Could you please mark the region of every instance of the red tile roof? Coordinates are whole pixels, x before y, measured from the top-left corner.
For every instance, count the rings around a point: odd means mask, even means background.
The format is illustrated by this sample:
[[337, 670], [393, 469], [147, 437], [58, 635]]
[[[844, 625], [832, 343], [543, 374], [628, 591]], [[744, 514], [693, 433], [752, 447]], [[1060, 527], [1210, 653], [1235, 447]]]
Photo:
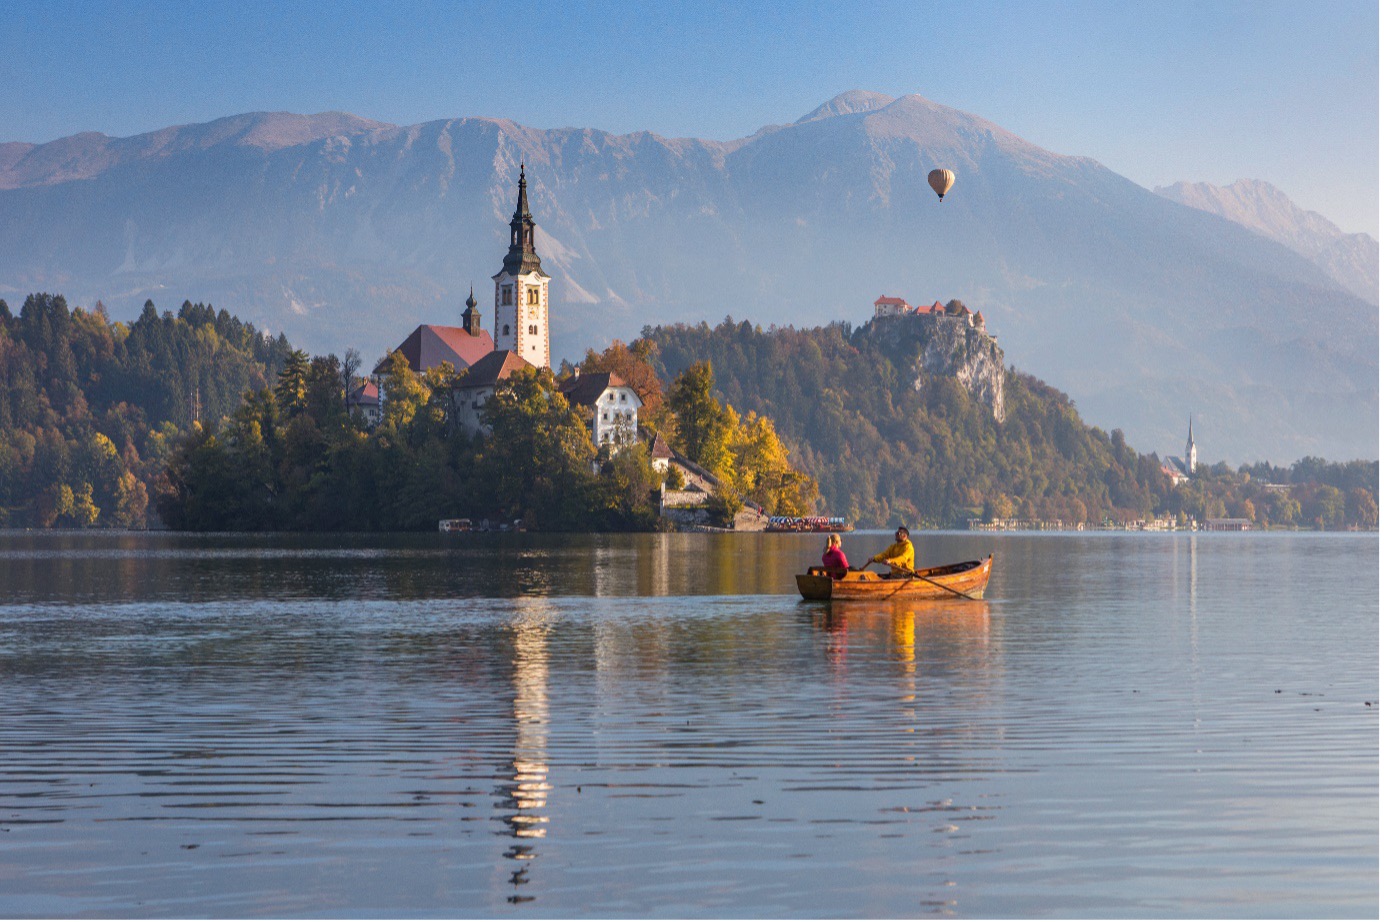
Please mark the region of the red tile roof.
[[656, 460], [664, 459], [669, 460], [674, 459], [674, 454], [669, 446], [660, 433], [655, 433], [651, 443], [651, 459]]
[[533, 366], [512, 350], [491, 352], [472, 364], [467, 373], [458, 386], [464, 388], [492, 386], [521, 369]]
[[874, 302], [876, 306], [885, 305], [901, 305], [908, 308], [907, 302], [901, 298], [889, 296], [881, 296]]
[[[568, 379], [560, 384], [560, 390], [572, 405], [593, 406], [608, 387], [624, 387], [628, 386], [622, 378], [614, 373], [603, 372], [583, 374]], [[639, 399], [636, 393], [635, 400]]]
[[347, 398], [348, 406], [379, 406], [379, 394], [377, 386], [373, 382], [366, 381], [359, 386], [351, 390]]
[[[465, 370], [495, 349], [490, 333], [483, 331], [474, 337], [462, 327], [420, 325], [395, 351], [401, 352], [415, 372], [423, 372], [449, 361], [457, 371]], [[375, 370], [376, 374], [383, 373], [385, 366], [383, 361]]]

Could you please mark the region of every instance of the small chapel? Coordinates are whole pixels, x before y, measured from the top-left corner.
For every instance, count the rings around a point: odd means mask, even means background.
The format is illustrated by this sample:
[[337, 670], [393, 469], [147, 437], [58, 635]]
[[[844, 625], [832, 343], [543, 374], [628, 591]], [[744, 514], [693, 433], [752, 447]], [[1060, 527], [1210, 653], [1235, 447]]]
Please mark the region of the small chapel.
[[[516, 207], [510, 222], [510, 243], [499, 272], [493, 276], [495, 308], [493, 334], [484, 330], [473, 289], [466, 300], [460, 327], [421, 324], [394, 351], [401, 353], [415, 373], [423, 373], [448, 361], [458, 371], [468, 372], [452, 392], [458, 424], [469, 434], [487, 431], [480, 412], [498, 384], [524, 367], [552, 368], [549, 332], [550, 276], [543, 270], [535, 245], [536, 226], [529, 206], [525, 166], [521, 163]], [[593, 409], [592, 438], [597, 446], [622, 441], [624, 434], [637, 432], [638, 395], [616, 375], [608, 374], [565, 383], [563, 389], [570, 401]], [[377, 387], [388, 365], [387, 357], [373, 369]], [[375, 418], [379, 418], [386, 395], [378, 391]]]

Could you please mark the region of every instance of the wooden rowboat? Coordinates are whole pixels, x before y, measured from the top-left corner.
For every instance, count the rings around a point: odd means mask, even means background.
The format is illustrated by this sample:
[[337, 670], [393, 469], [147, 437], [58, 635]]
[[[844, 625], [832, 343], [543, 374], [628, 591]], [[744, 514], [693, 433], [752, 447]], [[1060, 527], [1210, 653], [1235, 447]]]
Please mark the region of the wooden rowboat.
[[983, 561], [969, 561], [914, 571], [918, 575], [896, 578], [884, 577], [872, 571], [852, 570], [840, 579], [833, 579], [823, 568], [814, 567], [796, 577], [798, 588], [804, 599], [810, 601], [956, 599], [982, 599], [991, 573], [993, 558], [992, 554]]

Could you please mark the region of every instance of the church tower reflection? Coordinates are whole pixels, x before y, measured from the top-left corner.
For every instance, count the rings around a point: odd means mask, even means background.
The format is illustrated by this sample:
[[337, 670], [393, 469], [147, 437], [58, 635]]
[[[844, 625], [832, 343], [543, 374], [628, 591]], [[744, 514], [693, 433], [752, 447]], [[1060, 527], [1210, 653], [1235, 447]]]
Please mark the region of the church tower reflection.
[[[516, 888], [528, 884], [531, 862], [539, 856], [533, 844], [546, 836], [549, 819], [545, 812], [550, 791], [548, 757], [549, 710], [548, 693], [548, 635], [553, 615], [543, 600], [519, 600], [520, 609], [510, 627], [513, 638], [513, 706], [515, 737], [513, 757], [495, 791], [498, 798], [496, 805], [509, 835], [520, 841], [505, 851], [505, 857], [525, 864], [511, 874], [510, 881]], [[515, 892], [510, 902], [523, 902], [533, 898]]]

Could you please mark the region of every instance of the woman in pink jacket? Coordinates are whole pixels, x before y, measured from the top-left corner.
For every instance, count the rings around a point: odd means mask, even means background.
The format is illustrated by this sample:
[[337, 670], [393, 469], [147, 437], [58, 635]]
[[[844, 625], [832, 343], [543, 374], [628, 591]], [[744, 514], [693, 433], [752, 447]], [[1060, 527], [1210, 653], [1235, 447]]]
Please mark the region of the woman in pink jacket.
[[822, 565], [834, 579], [841, 579], [849, 569], [848, 561], [842, 549], [840, 535], [833, 533], [828, 536], [826, 548], [822, 558]]

